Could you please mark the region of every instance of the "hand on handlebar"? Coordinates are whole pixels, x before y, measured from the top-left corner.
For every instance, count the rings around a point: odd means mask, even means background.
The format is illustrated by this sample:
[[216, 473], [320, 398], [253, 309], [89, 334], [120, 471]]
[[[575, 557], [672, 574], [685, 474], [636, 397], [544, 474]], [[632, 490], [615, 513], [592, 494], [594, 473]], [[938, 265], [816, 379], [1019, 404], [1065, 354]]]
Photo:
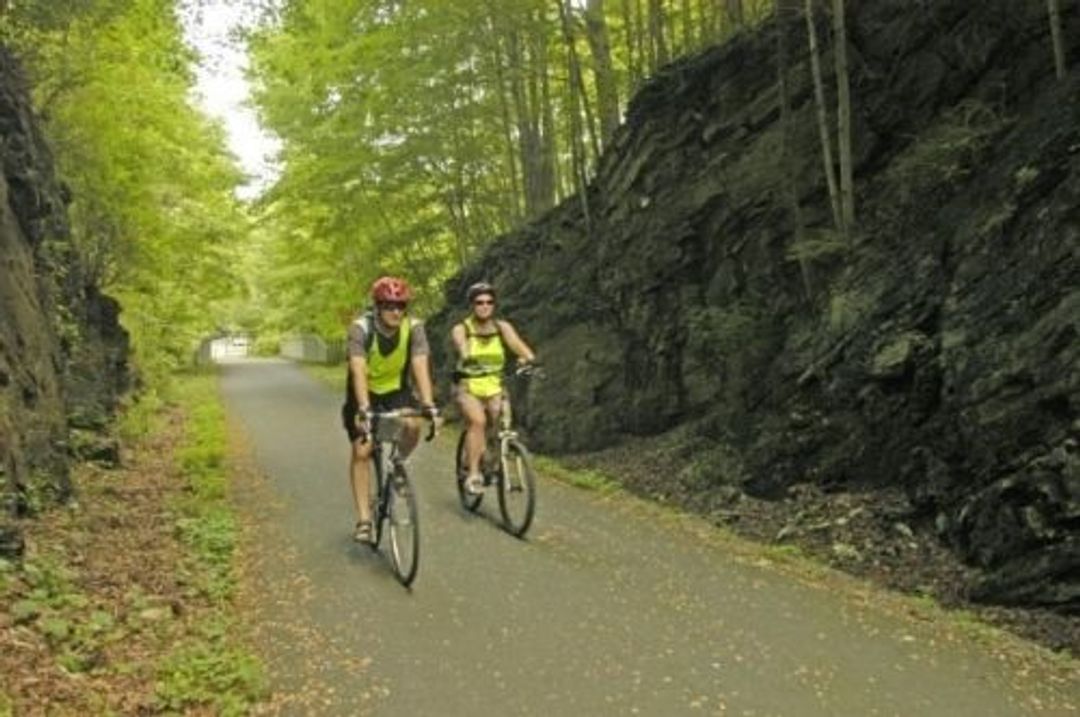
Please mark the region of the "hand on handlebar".
[[434, 439], [441, 424], [440, 412], [437, 406], [433, 404], [427, 404], [421, 406], [420, 410], [423, 417], [429, 421], [429, 430], [425, 440], [430, 441]]
[[518, 376], [530, 376], [542, 378], [546, 375], [542, 364], [538, 359], [534, 358], [531, 360], [524, 360], [520, 359], [514, 373]]
[[362, 408], [358, 408], [354, 416], [354, 425], [360, 436], [365, 437], [370, 435], [372, 428], [371, 419], [366, 409]]

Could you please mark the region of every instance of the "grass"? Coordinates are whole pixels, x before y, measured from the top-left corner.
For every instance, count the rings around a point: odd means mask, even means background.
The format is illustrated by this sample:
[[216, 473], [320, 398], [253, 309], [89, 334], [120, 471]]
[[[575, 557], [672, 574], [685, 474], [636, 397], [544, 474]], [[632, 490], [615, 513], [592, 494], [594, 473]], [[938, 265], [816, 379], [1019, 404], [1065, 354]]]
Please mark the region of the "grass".
[[182, 710], [196, 706], [209, 706], [220, 715], [243, 715], [265, 694], [266, 684], [262, 666], [257, 658], [236, 645], [232, 637], [234, 630], [229, 601], [235, 590], [233, 563], [238, 534], [237, 523], [227, 501], [226, 432], [224, 413], [212, 375], [196, 375], [181, 380], [177, 386], [177, 399], [186, 417], [185, 436], [174, 458], [186, 484], [185, 495], [177, 501], [177, 533], [188, 552], [186, 569], [193, 589], [211, 601], [213, 608], [202, 619], [189, 638], [176, 646], [159, 666], [156, 693], [159, 707], [168, 710]]
[[314, 378], [343, 395], [346, 387], [346, 368], [344, 364], [336, 364], [330, 365], [307, 363], [299, 363], [298, 365], [307, 373]]
[[128, 408], [115, 427], [126, 449], [120, 465], [110, 469], [88, 464], [72, 470], [78, 502], [46, 511], [26, 526], [27, 553], [21, 562], [0, 561], [0, 610], [9, 618], [0, 622], [0, 670], [6, 674], [0, 693], [0, 717], [12, 714], [84, 714], [184, 713], [246, 715], [265, 691], [263, 669], [256, 658], [241, 647], [233, 617], [237, 526], [228, 502], [224, 416], [212, 374], [182, 376], [173, 382], [167, 398], [150, 392]]
[[537, 470], [546, 476], [574, 487], [603, 494], [611, 494], [621, 490], [619, 483], [599, 471], [588, 469], [572, 469], [560, 464], [557, 460], [550, 457], [535, 455], [534, 458]]

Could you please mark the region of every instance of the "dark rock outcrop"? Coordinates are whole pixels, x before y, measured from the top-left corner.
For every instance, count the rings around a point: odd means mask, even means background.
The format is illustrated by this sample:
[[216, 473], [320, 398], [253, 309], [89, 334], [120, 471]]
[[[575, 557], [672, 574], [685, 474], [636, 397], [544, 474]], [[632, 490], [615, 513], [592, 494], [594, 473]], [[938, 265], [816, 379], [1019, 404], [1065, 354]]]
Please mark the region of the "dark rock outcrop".
[[103, 429], [127, 383], [127, 336], [118, 323], [118, 304], [101, 292], [81, 265], [67, 222], [67, 195], [55, 177], [52, 157], [36, 124], [23, 74], [13, 56], [0, 47], [0, 297], [0, 555], [20, 551], [19, 529], [14, 519], [51, 502], [67, 498], [71, 490], [68, 471], [72, 450], [70, 428]]
[[[783, 498], [794, 484], [812, 482], [832, 491], [906, 490], [908, 525], [937, 535], [980, 571], [970, 595], [991, 602], [1080, 610], [1080, 160], [1080, 69], [1056, 81], [1043, 8], [999, 0], [883, 1], [854, 4], [850, 20], [859, 234], [850, 252], [834, 240], [821, 167], [805, 43], [797, 26], [790, 33], [791, 158], [784, 163], [775, 64], [775, 24], [667, 68], [637, 95], [586, 196], [572, 198], [532, 225], [500, 240], [446, 287], [449, 304], [459, 306], [464, 287], [481, 277], [502, 286], [502, 308], [540, 349], [553, 379], [530, 396], [526, 421], [535, 445], [546, 450], [580, 451], [690, 423], [699, 445], [716, 447], [704, 490]], [[808, 238], [797, 247], [787, 179], [795, 183]], [[1064, 17], [1071, 56], [1080, 45], [1080, 9], [1070, 5]], [[445, 332], [454, 311], [434, 318], [433, 332]], [[808, 256], [805, 276], [795, 258]]]

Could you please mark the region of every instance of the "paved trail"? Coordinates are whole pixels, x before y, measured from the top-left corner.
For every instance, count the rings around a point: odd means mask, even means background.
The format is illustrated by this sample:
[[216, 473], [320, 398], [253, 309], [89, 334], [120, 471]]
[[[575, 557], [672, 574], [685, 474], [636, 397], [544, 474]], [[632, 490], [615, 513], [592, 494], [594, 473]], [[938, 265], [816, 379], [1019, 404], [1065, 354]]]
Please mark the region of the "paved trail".
[[337, 419], [340, 398], [287, 362], [255, 361], [224, 365], [221, 383], [230, 417], [242, 428], [263, 477], [249, 479], [241, 502], [258, 520], [256, 557], [247, 578], [261, 646], [273, 674], [275, 698], [268, 710], [279, 714], [474, 715], [840, 715], [969, 716], [1071, 714], [1080, 703], [1080, 680], [1063, 668], [1044, 671], [1043, 661], [1006, 659], [928, 619], [916, 619], [843, 576], [809, 579], [755, 558], [753, 550], [716, 535], [700, 522], [671, 515], [623, 495], [606, 497], [541, 479], [538, 516], [526, 543], [499, 531], [493, 494], [477, 517], [460, 510], [452, 483], [452, 435], [421, 449], [411, 461], [421, 496], [422, 563], [412, 592], [397, 585], [383, 556], [351, 542], [353, 518], [345, 475], [348, 449]]

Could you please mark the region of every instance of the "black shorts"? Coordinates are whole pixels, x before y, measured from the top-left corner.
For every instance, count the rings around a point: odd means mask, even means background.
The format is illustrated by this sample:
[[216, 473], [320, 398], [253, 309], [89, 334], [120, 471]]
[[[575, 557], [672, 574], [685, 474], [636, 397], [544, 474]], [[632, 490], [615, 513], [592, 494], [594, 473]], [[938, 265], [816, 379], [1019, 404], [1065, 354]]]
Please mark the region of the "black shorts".
[[[406, 389], [386, 394], [378, 395], [370, 394], [371, 410], [377, 412], [390, 411], [402, 408], [419, 408], [419, 403], [415, 398], [410, 390]], [[355, 419], [358, 407], [354, 399], [350, 393], [342, 407], [342, 414], [343, 426], [348, 435], [350, 443], [355, 442], [360, 436], [356, 426]]]

